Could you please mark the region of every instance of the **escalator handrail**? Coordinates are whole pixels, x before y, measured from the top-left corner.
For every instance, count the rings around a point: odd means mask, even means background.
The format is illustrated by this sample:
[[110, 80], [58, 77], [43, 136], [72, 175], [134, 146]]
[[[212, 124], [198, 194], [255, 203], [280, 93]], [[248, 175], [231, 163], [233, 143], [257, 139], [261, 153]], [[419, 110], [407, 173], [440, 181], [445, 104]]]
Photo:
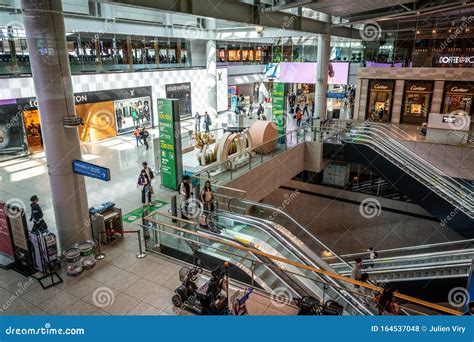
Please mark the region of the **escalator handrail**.
[[[465, 205], [468, 203], [463, 198], [458, 196], [455, 192], [452, 191], [452, 188], [445, 188], [442, 182], [438, 183], [438, 186], [434, 187], [431, 184], [429, 179], [427, 179], [428, 175], [421, 172], [417, 172], [416, 167], [409, 167], [406, 160], [401, 160], [396, 157], [391, 155], [389, 158], [393, 163], [394, 159], [399, 165], [397, 166], [406, 171], [409, 170], [413, 173], [412, 176], [416, 179], [420, 179], [420, 178], [424, 180], [424, 185], [430, 189], [437, 190], [451, 197], [452, 201], [458, 204], [453, 203], [456, 207], [460, 207], [459, 210], [463, 211], [470, 217], [474, 217], [469, 205]], [[368, 146], [376, 151], [381, 149], [374, 143], [372, 139], [368, 138], [368, 139], [359, 138], [352, 143], [360, 143], [364, 144], [363, 141], [366, 140], [369, 144]]]
[[[404, 158], [407, 154], [422, 163], [413, 163], [416, 166], [420, 166], [420, 164], [426, 169], [430, 170], [436, 174], [436, 173], [449, 180], [453, 185], [457, 185], [462, 188], [466, 188], [469, 192], [469, 188], [467, 188], [460, 182], [454, 179], [448, 175], [442, 170], [437, 167], [428, 161], [418, 154], [412, 151], [395, 139], [391, 137], [378, 127], [387, 127], [383, 126], [371, 127], [372, 123], [368, 123], [362, 126], [355, 127], [351, 130], [357, 130], [361, 134], [373, 134], [378, 142], [382, 142], [386, 143], [387, 140], [398, 148], [395, 148], [389, 144], [385, 144], [391, 152], [400, 156]], [[381, 139], [380, 134], [384, 136], [388, 140]], [[400, 153], [398, 149], [402, 149], [405, 153]], [[374, 139], [374, 137], [370, 136], [370, 138]], [[368, 127], [371, 130], [367, 130]], [[411, 160], [407, 159], [409, 161]]]
[[[472, 249], [468, 249], [445, 251], [433, 252], [417, 254], [414, 254], [395, 256], [381, 258], [377, 258], [373, 260], [370, 260], [371, 264], [374, 264], [386, 262], [394, 262], [415, 259], [421, 260], [422, 259], [427, 259], [436, 257], [457, 256], [467, 255], [468, 257], [474, 255], [474, 248], [470, 248]], [[341, 263], [330, 263], [330, 265], [338, 265]], [[381, 251], [376, 251], [379, 253]], [[468, 258], [471, 259], [473, 258]]]
[[279, 212], [289, 219], [295, 224], [304, 232], [314, 241], [321, 246], [326, 250], [332, 254], [335, 258], [339, 259], [342, 263], [346, 264], [349, 269], [353, 269], [352, 268], [349, 263], [348, 263], [337, 254], [333, 251], [325, 244], [322, 241], [318, 239], [303, 226], [284, 211], [271, 205], [253, 201], [247, 200], [246, 199], [232, 198], [228, 204], [229, 210], [232, 212], [231, 204], [233, 200], [242, 202], [251, 205], [268, 209]]
[[[235, 220], [236, 218], [242, 222], [251, 222], [253, 227], [258, 229], [270, 235], [270, 237], [276, 240], [298, 260], [305, 259], [310, 264], [315, 267], [326, 270], [330, 272], [335, 272], [327, 263], [325, 266], [321, 266], [321, 262], [326, 263], [321, 259], [315, 260], [296, 248], [292, 242], [285, 239], [275, 231], [275, 227], [273, 227], [273, 222], [255, 218], [250, 216], [224, 211], [212, 212], [213, 215], [220, 215], [230, 217]], [[335, 290], [336, 293], [343, 298], [350, 305], [356, 310], [360, 311], [360, 309], [369, 314], [374, 314], [365, 307], [363, 303], [360, 303], [358, 299], [353, 296], [354, 295], [349, 294], [349, 299], [345, 298], [345, 294]], [[344, 288], [340, 283], [329, 277], [328, 280], [332, 282], [337, 288]], [[288, 248], [292, 248], [293, 252], [289, 251]], [[302, 256], [297, 256], [299, 254]]]
[[[312, 266], [306, 265], [283, 258], [263, 252], [256, 249], [245, 246], [243, 246], [225, 241], [221, 241], [222, 237], [209, 237], [203, 236], [203, 233], [176, 226], [168, 223], [159, 221], [153, 218], [157, 214], [166, 214], [163, 216], [170, 216], [168, 214], [156, 211], [146, 217], [146, 220], [169, 228], [200, 237], [202, 237], [222, 243], [234, 248], [243, 250], [252, 253], [256, 253], [267, 257], [271, 259], [295, 266], [301, 268], [318, 273], [323, 274], [329, 277], [354, 284], [377, 292], [382, 292], [384, 289], [379, 287], [346, 277], [340, 275], [336, 273], [325, 271]], [[456, 310], [422, 300], [396, 292], [394, 296], [400, 299], [433, 309], [437, 311], [446, 313], [458, 316], [462, 314], [462, 313]], [[175, 217], [174, 218], [179, 220], [179, 218]]]
[[[456, 180], [449, 176], [442, 170], [428, 161], [424, 157], [413, 151], [401, 143], [395, 138], [391, 137], [393, 142], [396, 144], [406, 152], [423, 162], [428, 168], [434, 169], [437, 173], [441, 173], [444, 177], [449, 178], [453, 181], [460, 183], [464, 183], [469, 185], [470, 184], [463, 180], [460, 181]], [[389, 125], [384, 124], [380, 123], [370, 122], [365, 122], [364, 125], [358, 127], [376, 126], [377, 128], [392, 131], [397, 131], [398, 136], [401, 137], [400, 140], [407, 140], [400, 136], [403, 136], [411, 138], [407, 133], [398, 127], [391, 124]], [[403, 134], [399, 133], [402, 132]]]
[[[283, 283], [284, 283], [286, 287], [290, 289], [293, 293], [295, 293], [299, 294], [299, 291], [297, 291], [278, 275], [274, 272], [275, 271], [267, 266], [266, 265], [265, 261], [261, 259], [265, 259], [269, 261], [274, 265], [274, 261], [268, 258], [253, 253], [249, 253], [252, 255], [256, 258], [263, 262], [261, 264], [265, 265], [270, 272]], [[197, 225], [194, 225], [195, 229], [205, 234], [207, 234], [224, 239], [225, 240], [245, 246], [245, 244], [239, 240], [233, 239], [229, 237], [223, 236], [221, 234], [213, 232], [208, 230], [202, 229]], [[296, 283], [293, 278], [292, 281]], [[207, 224], [210, 221], [206, 221]], [[286, 275], [283, 271], [281, 272]]]
[[[364, 135], [369, 139], [373, 141], [383, 145], [385, 149], [380, 148], [385, 154], [396, 155], [402, 158], [411, 163], [422, 172], [431, 173], [449, 180], [450, 183], [459, 189], [464, 189], [469, 192], [469, 189], [460, 182], [454, 179], [441, 170], [424, 159], [424, 158], [408, 149], [402, 144], [401, 144], [395, 139], [391, 138], [387, 135], [378, 129], [373, 129], [377, 132], [368, 131], [367, 127], [359, 128], [353, 128], [352, 132], [356, 132], [356, 134]], [[388, 139], [391, 144], [388, 143], [387, 144], [387, 140], [381, 138], [376, 132], [382, 133]], [[420, 163], [412, 163], [411, 159], [407, 158], [408, 154]], [[396, 144], [398, 148], [404, 149], [404, 153], [400, 153], [392, 144], [394, 145]]]
[[[446, 246], [467, 243], [474, 243], [474, 239], [467, 239], [465, 240], [460, 240], [445, 242], [438, 243], [428, 244], [417, 246], [412, 246], [396, 248], [391, 249], [377, 250], [378, 253], [388, 253], [398, 251], [404, 251], [422, 249], [437, 247], [442, 246]], [[358, 252], [360, 253], [355, 253], [340, 255], [341, 258], [346, 258], [359, 256], [363, 255], [367, 255], [367, 252]], [[333, 257], [323, 257], [323, 259], [330, 259]]]

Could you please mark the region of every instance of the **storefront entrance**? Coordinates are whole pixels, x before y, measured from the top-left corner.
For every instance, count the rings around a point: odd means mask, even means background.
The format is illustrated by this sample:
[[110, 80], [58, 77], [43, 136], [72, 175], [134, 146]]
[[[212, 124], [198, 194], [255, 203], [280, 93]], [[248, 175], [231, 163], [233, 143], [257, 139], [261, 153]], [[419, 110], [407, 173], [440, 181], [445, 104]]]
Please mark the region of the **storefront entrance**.
[[406, 124], [421, 125], [427, 121], [431, 106], [432, 92], [434, 83], [431, 81], [406, 81], [405, 83], [401, 116], [401, 123]]
[[458, 111], [462, 111], [466, 113], [471, 116], [473, 115], [473, 107], [474, 87], [471, 83], [465, 82], [452, 82], [448, 83], [445, 83], [444, 96], [443, 95], [442, 113], [444, 114], [453, 112]]
[[367, 109], [365, 119], [380, 122], [391, 122], [392, 109], [394, 82], [393, 80], [369, 80], [369, 92]]

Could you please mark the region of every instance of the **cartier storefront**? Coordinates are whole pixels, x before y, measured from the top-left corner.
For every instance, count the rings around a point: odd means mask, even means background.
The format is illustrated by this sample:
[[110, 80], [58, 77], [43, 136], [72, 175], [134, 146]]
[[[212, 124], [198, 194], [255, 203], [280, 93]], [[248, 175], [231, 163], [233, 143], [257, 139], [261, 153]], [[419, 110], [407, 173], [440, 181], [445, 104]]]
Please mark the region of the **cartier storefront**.
[[405, 81], [404, 90], [403, 101], [401, 113], [401, 118], [400, 122], [404, 124], [408, 124], [421, 125], [428, 120], [428, 114], [430, 113], [431, 107], [432, 95], [434, 83], [433, 81], [418, 81], [411, 80]]

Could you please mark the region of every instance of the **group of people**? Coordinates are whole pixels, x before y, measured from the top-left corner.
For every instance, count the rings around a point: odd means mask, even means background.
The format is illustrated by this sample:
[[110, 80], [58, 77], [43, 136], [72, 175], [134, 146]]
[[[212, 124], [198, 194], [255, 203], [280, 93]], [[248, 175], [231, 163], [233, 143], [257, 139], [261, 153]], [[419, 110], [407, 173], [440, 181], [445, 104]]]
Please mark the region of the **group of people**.
[[210, 129], [211, 124], [212, 126], [212, 121], [210, 116], [208, 112], [206, 111], [202, 118], [199, 112], [196, 112], [194, 119], [195, 121], [195, 131], [196, 133], [201, 131], [201, 120], [203, 120], [204, 130], [207, 133], [209, 133]]
[[[375, 296], [372, 290], [366, 287], [355, 284], [354, 287], [361, 293], [369, 298], [374, 298], [379, 315], [398, 315], [400, 311], [398, 303], [394, 295], [397, 290], [392, 287], [388, 286], [383, 289], [383, 292]], [[363, 259], [358, 257], [354, 259], [354, 264], [352, 271], [351, 278], [360, 282], [369, 284], [370, 282], [368, 273], [362, 271]], [[378, 258], [378, 254], [373, 247], [369, 247], [366, 262], [369, 267], [373, 267], [374, 261]]]
[[148, 140], [150, 134], [149, 133], [146, 128], [146, 127], [141, 128], [138, 126], [137, 125], [133, 133], [134, 138], [135, 136], [137, 148], [141, 147], [140, 146], [140, 145], [144, 145], [147, 151], [149, 149], [149, 145]]
[[155, 179], [154, 173], [149, 166], [147, 162], [142, 162], [142, 168], [139, 175], [137, 183], [137, 187], [141, 190], [141, 195], [142, 205], [150, 205], [152, 201], [150, 197], [154, 194], [154, 190], [151, 182]]
[[[314, 113], [314, 101], [308, 101], [307, 97], [304, 94], [298, 99], [295, 93], [291, 92], [288, 96], [289, 111], [291, 115], [292, 114], [294, 119], [296, 119], [296, 123], [297, 127], [301, 127], [301, 124], [303, 120], [303, 117], [306, 117], [306, 122], [310, 123]], [[311, 114], [310, 112], [311, 109]]]
[[[214, 200], [214, 195], [212, 189], [211, 183], [208, 179], [205, 183], [203, 188], [200, 193], [199, 199], [202, 204], [202, 213], [199, 213], [199, 222], [201, 226], [206, 226], [207, 222], [206, 217], [215, 209]], [[180, 185], [179, 190], [181, 198], [182, 205], [181, 206], [181, 215], [183, 219], [189, 219], [188, 215], [190, 211], [188, 206], [190, 205], [189, 201], [193, 195], [191, 178], [189, 175], [185, 175], [181, 184]]]

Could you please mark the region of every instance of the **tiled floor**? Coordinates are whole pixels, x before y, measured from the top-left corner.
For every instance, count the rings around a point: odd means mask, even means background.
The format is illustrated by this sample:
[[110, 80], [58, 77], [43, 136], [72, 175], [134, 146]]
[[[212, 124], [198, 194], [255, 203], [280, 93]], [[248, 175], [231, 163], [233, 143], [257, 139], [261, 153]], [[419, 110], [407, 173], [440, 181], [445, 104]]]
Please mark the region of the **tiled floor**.
[[[154, 254], [149, 254], [143, 259], [138, 259], [134, 256], [137, 252], [137, 242], [135, 238], [127, 236], [124, 240], [118, 240], [112, 245], [106, 246], [105, 250], [106, 258], [98, 262], [92, 270], [84, 271], [80, 276], [72, 278], [60, 272], [64, 282], [44, 291], [37, 281], [32, 278], [26, 278], [13, 271], [0, 270], [0, 310], [2, 315], [190, 315], [190, 312], [174, 307], [171, 300], [175, 288], [179, 286], [178, 270], [182, 267], [182, 263]], [[297, 311], [294, 307], [278, 302], [255, 292], [249, 296], [248, 306], [249, 314], [254, 315], [294, 315]], [[236, 290], [236, 286], [231, 286], [231, 294]]]

